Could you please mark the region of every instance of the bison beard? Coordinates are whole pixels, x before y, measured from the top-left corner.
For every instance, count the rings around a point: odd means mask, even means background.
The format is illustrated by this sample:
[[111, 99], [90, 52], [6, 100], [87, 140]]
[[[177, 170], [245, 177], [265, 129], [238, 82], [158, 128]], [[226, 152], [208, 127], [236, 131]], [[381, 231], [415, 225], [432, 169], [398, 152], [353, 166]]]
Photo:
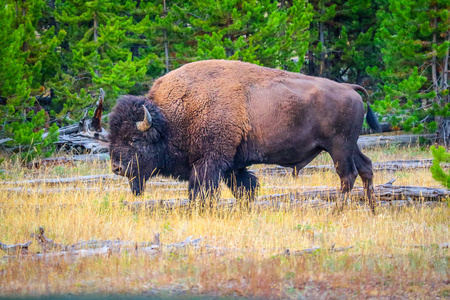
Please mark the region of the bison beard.
[[[157, 80], [146, 97], [124, 96], [119, 100], [110, 118], [110, 150], [113, 172], [129, 178], [132, 192], [137, 195], [143, 192], [145, 181], [157, 174], [189, 181], [189, 196], [191, 200], [203, 200], [216, 196], [220, 180], [224, 180], [236, 198], [254, 199], [258, 185], [257, 177], [246, 169], [249, 165], [258, 163], [273, 164], [301, 169], [323, 151], [327, 151], [332, 157], [341, 181], [342, 196], [338, 208], [342, 208], [358, 174], [362, 177], [368, 201], [373, 211], [375, 207], [372, 182], [373, 176], [371, 161], [358, 149], [357, 142], [364, 118], [364, 108], [361, 96], [355, 91], [362, 91], [367, 97], [367, 92], [360, 86], [334, 82], [330, 80], [272, 69], [235, 61], [212, 60], [188, 64], [168, 74]], [[379, 125], [370, 107], [367, 113], [368, 124], [375, 131], [379, 130]]]

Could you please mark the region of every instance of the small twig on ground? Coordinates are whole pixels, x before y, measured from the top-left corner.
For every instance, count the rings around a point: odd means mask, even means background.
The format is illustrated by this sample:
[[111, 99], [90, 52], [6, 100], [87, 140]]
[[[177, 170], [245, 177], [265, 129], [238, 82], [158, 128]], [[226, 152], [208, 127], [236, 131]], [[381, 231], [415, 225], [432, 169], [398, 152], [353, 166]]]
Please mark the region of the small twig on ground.
[[390, 185], [392, 185], [396, 180], [396, 178], [394, 178], [384, 184], [385, 186]]

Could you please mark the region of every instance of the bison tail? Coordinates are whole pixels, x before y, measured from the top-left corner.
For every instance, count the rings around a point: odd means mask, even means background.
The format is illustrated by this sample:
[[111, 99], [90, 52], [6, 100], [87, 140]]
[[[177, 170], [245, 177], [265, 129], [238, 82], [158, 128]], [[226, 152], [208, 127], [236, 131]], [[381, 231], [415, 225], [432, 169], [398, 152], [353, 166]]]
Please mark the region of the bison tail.
[[366, 119], [367, 123], [372, 130], [377, 133], [381, 133], [382, 131], [381, 125], [380, 124], [377, 119], [377, 117], [370, 107], [369, 103], [367, 103], [367, 110]]
[[[373, 131], [377, 133], [381, 133], [382, 131], [381, 125], [379, 123], [377, 119], [377, 117], [370, 107], [369, 103], [367, 103], [367, 109], [366, 120], [369, 126]], [[369, 95], [366, 89], [361, 86], [354, 84], [345, 84], [348, 86], [352, 88], [353, 90], [358, 91], [364, 94], [367, 100], [369, 97]]]
[[366, 89], [361, 86], [354, 84], [342, 83], [345, 85], [351, 88], [356, 91], [358, 91], [364, 94], [364, 95], [368, 100], [369, 96], [369, 95]]

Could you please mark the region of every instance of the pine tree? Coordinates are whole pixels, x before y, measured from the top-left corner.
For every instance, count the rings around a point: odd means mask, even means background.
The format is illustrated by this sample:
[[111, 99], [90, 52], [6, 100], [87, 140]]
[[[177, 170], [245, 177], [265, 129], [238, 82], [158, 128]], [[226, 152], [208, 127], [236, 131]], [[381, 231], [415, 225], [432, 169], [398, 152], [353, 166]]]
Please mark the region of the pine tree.
[[135, 15], [141, 15], [143, 19], [142, 24], [142, 30], [140, 34], [145, 37], [145, 47], [141, 53], [153, 52], [157, 59], [153, 59], [149, 67], [150, 71], [149, 75], [155, 78], [160, 76], [184, 64], [195, 60], [196, 41], [194, 35], [194, 31], [189, 21], [191, 16], [196, 16], [194, 12], [198, 3], [184, 0], [159, 0], [155, 1], [141, 1], [139, 7], [136, 11]]
[[304, 68], [304, 72], [310, 75], [326, 77], [341, 82], [346, 82], [355, 83], [366, 86], [371, 83], [370, 78], [365, 71], [367, 67], [371, 67], [379, 65], [379, 51], [375, 46], [373, 42], [373, 38], [378, 27], [378, 22], [376, 18], [376, 12], [379, 7], [379, 0], [359, 0], [343, 1], [315, 0], [310, 2], [314, 7], [314, 16], [310, 30], [311, 34], [307, 59], [307, 63]]
[[236, 0], [222, 1], [204, 0], [198, 2], [194, 16], [189, 19], [196, 32], [198, 45], [197, 52], [197, 59], [235, 59], [259, 64], [270, 67], [278, 67], [298, 72], [303, 62], [303, 58], [307, 48], [308, 31], [309, 23], [312, 16], [310, 7], [303, 1], [293, 1], [289, 6], [285, 5], [279, 7], [277, 2], [267, 1], [240, 1]]
[[334, 26], [342, 29], [335, 44], [335, 63], [342, 66], [339, 69], [334, 71], [339, 81], [349, 82], [367, 86], [371, 84], [371, 79], [366, 72], [366, 68], [376, 66], [380, 64], [379, 58], [381, 53], [375, 46], [373, 40], [376, 32], [379, 26], [379, 23], [376, 17], [376, 13], [379, 9], [380, 5], [379, 0], [351, 0], [349, 1], [344, 1], [341, 8], [337, 10], [338, 21]]
[[39, 30], [37, 23], [41, 16], [40, 11], [44, 5], [43, 1], [35, 0], [18, 3], [13, 1], [0, 1], [0, 25], [2, 29], [0, 33], [0, 63], [3, 69], [0, 73], [0, 96], [7, 101], [4, 106], [0, 106], [0, 118], [4, 123], [0, 125], [3, 134], [13, 139], [8, 143], [20, 154], [22, 159], [28, 160], [38, 156], [49, 156], [54, 150], [53, 142], [57, 140], [57, 127], [54, 123], [49, 129], [49, 133], [43, 138], [44, 127], [48, 127], [48, 116], [39, 104], [30, 95], [35, 92], [33, 88], [38, 89], [48, 74], [41, 69], [45, 64], [48, 53], [54, 49], [59, 42], [58, 37], [49, 39], [46, 35], [39, 39], [36, 34]]
[[333, 20], [336, 15], [336, 10], [337, 4], [329, 0], [315, 0], [317, 1], [310, 1], [314, 8], [313, 13], [313, 19], [310, 26], [310, 38], [307, 62], [308, 62], [306, 72], [308, 75], [328, 77], [330, 75], [327, 70], [331, 69], [328, 57], [330, 54], [331, 44], [335, 41], [330, 41], [331, 31], [329, 29], [333, 28]]
[[0, 95], [4, 98], [9, 99], [5, 108], [11, 113], [14, 113], [14, 107], [18, 106], [23, 101], [28, 99], [30, 94], [30, 87], [32, 78], [25, 77], [29, 70], [26, 61], [30, 53], [22, 51], [23, 44], [25, 39], [25, 24], [18, 24], [15, 7], [6, 1], [0, 1], [0, 25], [2, 29], [0, 32], [0, 63], [2, 67], [2, 72], [0, 72]]
[[382, 21], [381, 27], [376, 36], [376, 43], [380, 48], [383, 54], [384, 68], [380, 69], [376, 67], [368, 69], [372, 75], [379, 77], [383, 83], [384, 100], [378, 101], [375, 109], [381, 113], [389, 116], [388, 121], [395, 125], [400, 124], [406, 129], [410, 129], [420, 133], [424, 128], [434, 132], [438, 125], [435, 121], [438, 116], [450, 117], [450, 107], [448, 95], [448, 52], [450, 45], [450, 3], [446, 1], [421, 0], [417, 1], [407, 0], [396, 1], [390, 0], [385, 9], [380, 11], [378, 15]]
[[440, 163], [450, 163], [450, 153], [446, 151], [444, 147], [440, 146], [437, 148], [434, 146], [432, 146], [431, 149], [433, 157], [433, 164], [430, 170], [434, 179], [442, 184], [445, 188], [450, 188], [450, 172], [445, 172], [440, 165]]
[[[61, 28], [67, 28], [67, 36], [63, 50], [66, 60], [67, 71], [60, 74], [60, 81], [55, 83], [54, 87], [58, 91], [60, 108], [59, 118], [70, 112], [75, 119], [81, 118], [86, 107], [94, 103], [94, 95], [101, 87], [106, 91], [105, 108], [110, 109], [117, 97], [121, 94], [127, 94], [138, 85], [148, 81], [146, 74], [149, 61], [155, 57], [152, 53], [144, 56], [134, 56], [131, 47], [136, 42], [135, 35], [138, 28], [133, 18], [128, 15], [128, 11], [133, 11], [136, 7], [136, 1], [120, 1], [102, 0], [86, 1], [68, 0], [56, 2], [56, 19]], [[138, 92], [142, 91], [137, 87]]]

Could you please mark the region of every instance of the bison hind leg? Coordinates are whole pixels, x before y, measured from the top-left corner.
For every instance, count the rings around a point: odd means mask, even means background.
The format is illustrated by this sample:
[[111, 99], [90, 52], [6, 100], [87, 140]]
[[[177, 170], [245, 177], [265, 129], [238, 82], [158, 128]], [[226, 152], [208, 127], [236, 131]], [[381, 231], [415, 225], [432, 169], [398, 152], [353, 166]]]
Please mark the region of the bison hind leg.
[[354, 156], [355, 164], [359, 174], [363, 182], [365, 192], [365, 196], [368, 201], [373, 214], [375, 214], [375, 206], [376, 202], [374, 194], [373, 183], [373, 174], [372, 163], [370, 159], [362, 153], [358, 147]]
[[251, 172], [245, 168], [244, 168], [228, 173], [224, 179], [226, 184], [230, 189], [232, 193], [237, 200], [247, 200], [246, 203], [254, 201], [256, 197], [256, 191], [259, 185], [257, 177]]

